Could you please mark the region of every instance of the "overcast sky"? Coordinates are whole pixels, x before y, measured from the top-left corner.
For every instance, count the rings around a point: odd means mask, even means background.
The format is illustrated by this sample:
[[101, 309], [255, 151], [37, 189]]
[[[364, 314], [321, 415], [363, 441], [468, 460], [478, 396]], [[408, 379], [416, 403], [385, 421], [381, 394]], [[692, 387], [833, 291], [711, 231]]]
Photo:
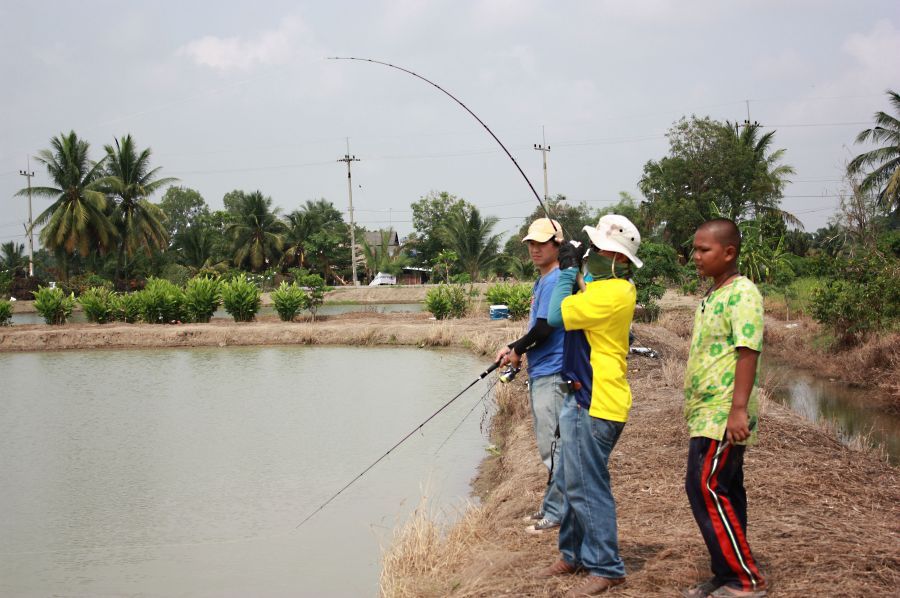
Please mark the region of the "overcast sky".
[[[616, 201], [620, 190], [635, 194], [644, 163], [667, 153], [666, 130], [681, 116], [693, 114], [735, 121], [750, 118], [777, 130], [775, 140], [797, 172], [782, 204], [814, 231], [834, 213], [844, 162], [864, 148], [852, 145], [856, 134], [871, 123], [874, 111], [888, 109], [885, 89], [900, 89], [900, 4], [896, 0], [616, 1], [460, 0], [339, 2], [196, 2], [48, 1], [40, 3], [0, 0], [0, 79], [5, 83], [0, 98], [0, 241], [23, 240], [28, 200], [12, 197], [27, 181], [16, 173], [55, 135], [73, 130], [91, 143], [93, 159], [115, 138], [131, 132], [139, 146], [153, 148], [153, 164], [200, 192], [212, 208], [221, 208], [223, 194], [233, 189], [262, 191], [287, 213], [310, 199], [324, 197], [345, 211], [348, 203], [345, 165], [336, 161], [351, 143], [356, 221], [371, 229], [394, 225], [403, 236], [411, 231], [410, 203], [432, 190], [448, 190], [500, 218], [500, 231], [514, 230], [537, 204], [513, 164], [474, 119], [443, 94], [411, 76], [374, 64], [324, 60], [326, 56], [360, 56], [392, 62], [422, 74], [455, 94], [495, 131], [542, 193], [541, 153], [533, 149], [545, 127], [549, 154], [549, 192], [600, 207]], [[49, 184], [46, 172], [31, 160], [35, 185]], [[50, 204], [47, 199], [34, 199], [35, 216]]]

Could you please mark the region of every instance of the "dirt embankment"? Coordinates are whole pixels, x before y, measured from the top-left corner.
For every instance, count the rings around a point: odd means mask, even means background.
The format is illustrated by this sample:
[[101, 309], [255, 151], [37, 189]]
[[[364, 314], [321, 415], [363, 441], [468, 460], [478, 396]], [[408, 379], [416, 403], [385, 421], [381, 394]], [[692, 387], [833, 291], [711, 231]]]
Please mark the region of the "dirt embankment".
[[[749, 541], [771, 584], [770, 596], [894, 596], [900, 581], [900, 470], [868, 454], [845, 448], [830, 434], [775, 403], [763, 401], [759, 445], [748, 450], [745, 466], [749, 505]], [[518, 381], [512, 389], [500, 388], [493, 438], [501, 453], [487, 461], [477, 486], [486, 490], [481, 505], [469, 509], [454, 528], [442, 533], [423, 510], [399, 533], [386, 558], [381, 590], [388, 596], [557, 596], [579, 582], [580, 578], [542, 580], [533, 574], [557, 558], [556, 534], [527, 535], [522, 517], [536, 509], [547, 477], [534, 443], [526, 390]], [[679, 590], [708, 577], [708, 557], [685, 496], [683, 484], [688, 437], [683, 423], [681, 388], [688, 341], [659, 325], [637, 325], [637, 337], [662, 351], [663, 359], [629, 358], [629, 378], [634, 396], [634, 408], [610, 463], [618, 514], [620, 547], [628, 573], [628, 582], [610, 595], [638, 597], [679, 595]]]

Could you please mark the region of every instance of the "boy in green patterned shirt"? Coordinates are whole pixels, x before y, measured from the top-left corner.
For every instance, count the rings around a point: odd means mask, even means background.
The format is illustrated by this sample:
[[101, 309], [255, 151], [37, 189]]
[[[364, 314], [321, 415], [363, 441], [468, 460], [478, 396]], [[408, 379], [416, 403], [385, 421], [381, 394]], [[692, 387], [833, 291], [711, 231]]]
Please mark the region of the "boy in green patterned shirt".
[[763, 311], [761, 294], [751, 280], [739, 275], [737, 266], [741, 243], [739, 230], [733, 221], [722, 218], [705, 222], [695, 231], [693, 256], [699, 275], [713, 278], [713, 285], [697, 308], [685, 378], [685, 416], [691, 436], [685, 486], [692, 510], [710, 554], [713, 577], [683, 592], [687, 598], [718, 597], [761, 597], [766, 595], [766, 585], [747, 543], [746, 495], [743, 483], [743, 457], [746, 445], [755, 442], [757, 411], [756, 378], [763, 341]]

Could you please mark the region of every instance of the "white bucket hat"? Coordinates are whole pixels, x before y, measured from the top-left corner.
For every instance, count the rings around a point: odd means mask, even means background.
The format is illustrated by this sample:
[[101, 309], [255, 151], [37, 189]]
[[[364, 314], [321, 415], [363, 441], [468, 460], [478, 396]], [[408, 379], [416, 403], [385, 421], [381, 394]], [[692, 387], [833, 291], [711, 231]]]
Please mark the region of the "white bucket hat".
[[636, 226], [624, 216], [613, 214], [601, 217], [596, 228], [589, 226], [582, 227], [596, 248], [623, 254], [638, 268], [642, 267], [643, 263], [636, 255], [641, 239], [640, 234]]

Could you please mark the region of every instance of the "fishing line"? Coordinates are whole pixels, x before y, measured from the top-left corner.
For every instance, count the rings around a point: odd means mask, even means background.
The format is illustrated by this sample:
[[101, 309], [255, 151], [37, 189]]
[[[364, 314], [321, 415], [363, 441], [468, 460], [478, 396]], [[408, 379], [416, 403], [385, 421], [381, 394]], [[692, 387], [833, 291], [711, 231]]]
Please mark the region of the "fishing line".
[[484, 394], [480, 397], [453, 430], [435, 451], [433, 455], [437, 455], [446, 444], [460, 428], [463, 424], [479, 405], [485, 400], [499, 380], [499, 378], [497, 378], [489, 385]]
[[[482, 125], [482, 126], [500, 146], [515, 166], [518, 171], [525, 180], [544, 212], [547, 218], [550, 219], [554, 229], [556, 228], [549, 211], [531, 182], [511, 153], [507, 148], [487, 125], [470, 109], [460, 100], [441, 86], [426, 78], [408, 69], [389, 63], [377, 60], [367, 58], [351, 57], [328, 57], [327, 60], [346, 60], [366, 62], [382, 65], [404, 72], [417, 78], [429, 84], [445, 94], [457, 103]], [[568, 236], [564, 229], [562, 229], [563, 234]]]
[[298, 529], [335, 499], [348, 488], [363, 476], [385, 458], [393, 451], [456, 400], [477, 383], [483, 379], [490, 373], [496, 369], [499, 365], [499, 361], [492, 364], [485, 370], [473, 381], [455, 396], [448, 401], [420, 424], [406, 435], [366, 468], [320, 505], [298, 524], [294, 529]]

